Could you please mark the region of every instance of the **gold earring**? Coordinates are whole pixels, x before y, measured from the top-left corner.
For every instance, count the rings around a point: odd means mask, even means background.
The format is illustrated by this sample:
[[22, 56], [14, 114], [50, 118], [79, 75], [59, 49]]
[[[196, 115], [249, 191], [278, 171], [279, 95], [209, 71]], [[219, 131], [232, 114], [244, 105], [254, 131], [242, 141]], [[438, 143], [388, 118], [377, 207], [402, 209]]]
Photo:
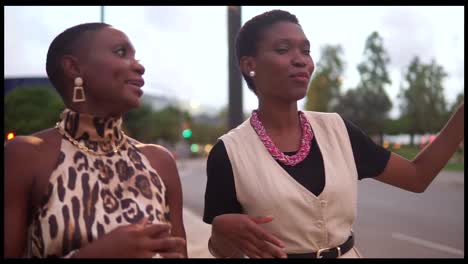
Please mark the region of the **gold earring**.
[[[86, 100], [85, 93], [83, 87], [83, 82], [82, 78], [78, 77], [76, 77], [74, 81], [75, 86], [73, 92], [73, 102], [77, 103], [78, 102], [83, 102]], [[79, 93], [79, 97], [78, 95]]]

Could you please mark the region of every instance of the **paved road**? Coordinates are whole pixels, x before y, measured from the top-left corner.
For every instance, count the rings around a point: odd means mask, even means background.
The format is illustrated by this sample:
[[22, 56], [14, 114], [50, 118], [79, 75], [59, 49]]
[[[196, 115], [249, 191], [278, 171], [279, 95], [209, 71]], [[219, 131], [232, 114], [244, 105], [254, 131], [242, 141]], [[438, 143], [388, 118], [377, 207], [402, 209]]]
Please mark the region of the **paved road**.
[[[464, 173], [442, 172], [423, 194], [410, 193], [373, 180], [362, 180], [358, 186], [358, 214], [354, 229], [356, 236], [357, 247], [365, 257], [376, 258], [464, 258]], [[184, 196], [184, 207], [201, 216], [203, 212], [204, 200], [204, 191], [206, 186], [205, 165], [205, 159], [180, 161], [178, 164]]]

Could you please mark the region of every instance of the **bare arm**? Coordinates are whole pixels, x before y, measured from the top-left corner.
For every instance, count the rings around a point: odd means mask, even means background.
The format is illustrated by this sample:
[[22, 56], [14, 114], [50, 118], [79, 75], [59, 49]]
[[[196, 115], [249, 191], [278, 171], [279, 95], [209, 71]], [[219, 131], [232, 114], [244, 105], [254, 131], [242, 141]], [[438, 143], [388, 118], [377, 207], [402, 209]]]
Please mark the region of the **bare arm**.
[[27, 137], [18, 137], [4, 146], [5, 176], [5, 181], [4, 190], [5, 194], [4, 207], [4, 257], [21, 257], [26, 249], [27, 243], [27, 232], [31, 214], [31, 197], [33, 181], [33, 174], [37, 167], [36, 164], [37, 159], [33, 158], [34, 150], [32, 146], [28, 142]]
[[[166, 196], [170, 209], [170, 219], [172, 227], [171, 234], [173, 236], [182, 238], [186, 241], [186, 234], [183, 223], [183, 217], [182, 213], [183, 207], [183, 199], [180, 179], [175, 161], [170, 152], [164, 148], [156, 145], [147, 145], [141, 149], [148, 158], [153, 168], [155, 168], [158, 173], [161, 177], [166, 187]], [[186, 245], [180, 251], [186, 258], [188, 255]]]
[[433, 180], [443, 168], [454, 153], [464, 138], [464, 102], [452, 116], [435, 140], [425, 147], [414, 159], [410, 161], [394, 153], [392, 153], [389, 161], [384, 171], [375, 179], [388, 184], [413, 192], [424, 192]]

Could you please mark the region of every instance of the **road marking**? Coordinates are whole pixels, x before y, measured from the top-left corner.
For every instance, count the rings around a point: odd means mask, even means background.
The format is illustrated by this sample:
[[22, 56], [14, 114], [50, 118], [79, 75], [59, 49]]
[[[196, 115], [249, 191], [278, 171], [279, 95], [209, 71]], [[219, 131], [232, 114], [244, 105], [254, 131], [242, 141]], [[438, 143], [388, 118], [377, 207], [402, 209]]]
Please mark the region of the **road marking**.
[[456, 255], [464, 256], [464, 251], [448, 246], [437, 243], [422, 239], [395, 232], [391, 233], [392, 238], [393, 238], [409, 242], [429, 248], [437, 250]]

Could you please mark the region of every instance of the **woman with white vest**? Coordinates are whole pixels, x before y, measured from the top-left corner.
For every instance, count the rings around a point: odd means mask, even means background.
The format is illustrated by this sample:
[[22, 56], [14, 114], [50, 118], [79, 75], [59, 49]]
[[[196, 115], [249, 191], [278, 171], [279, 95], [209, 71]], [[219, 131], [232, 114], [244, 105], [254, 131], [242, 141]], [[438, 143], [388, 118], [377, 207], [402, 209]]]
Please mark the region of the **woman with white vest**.
[[423, 192], [442, 169], [464, 138], [464, 104], [462, 104], [434, 141], [410, 161], [377, 145], [357, 127], [335, 113], [298, 112], [297, 101], [306, 96], [309, 80], [315, 67], [310, 54], [310, 45], [296, 17], [286, 11], [274, 10], [257, 16], [248, 21], [240, 30], [236, 42], [236, 52], [241, 71], [249, 87], [258, 97], [258, 107], [246, 121], [220, 138], [210, 153], [207, 165], [208, 178], [205, 199], [204, 221], [212, 225], [212, 233], [207, 246], [215, 257], [232, 258], [244, 257], [257, 258], [352, 258], [361, 256], [354, 246], [352, 228], [356, 214], [357, 179], [371, 178], [416, 193]]

